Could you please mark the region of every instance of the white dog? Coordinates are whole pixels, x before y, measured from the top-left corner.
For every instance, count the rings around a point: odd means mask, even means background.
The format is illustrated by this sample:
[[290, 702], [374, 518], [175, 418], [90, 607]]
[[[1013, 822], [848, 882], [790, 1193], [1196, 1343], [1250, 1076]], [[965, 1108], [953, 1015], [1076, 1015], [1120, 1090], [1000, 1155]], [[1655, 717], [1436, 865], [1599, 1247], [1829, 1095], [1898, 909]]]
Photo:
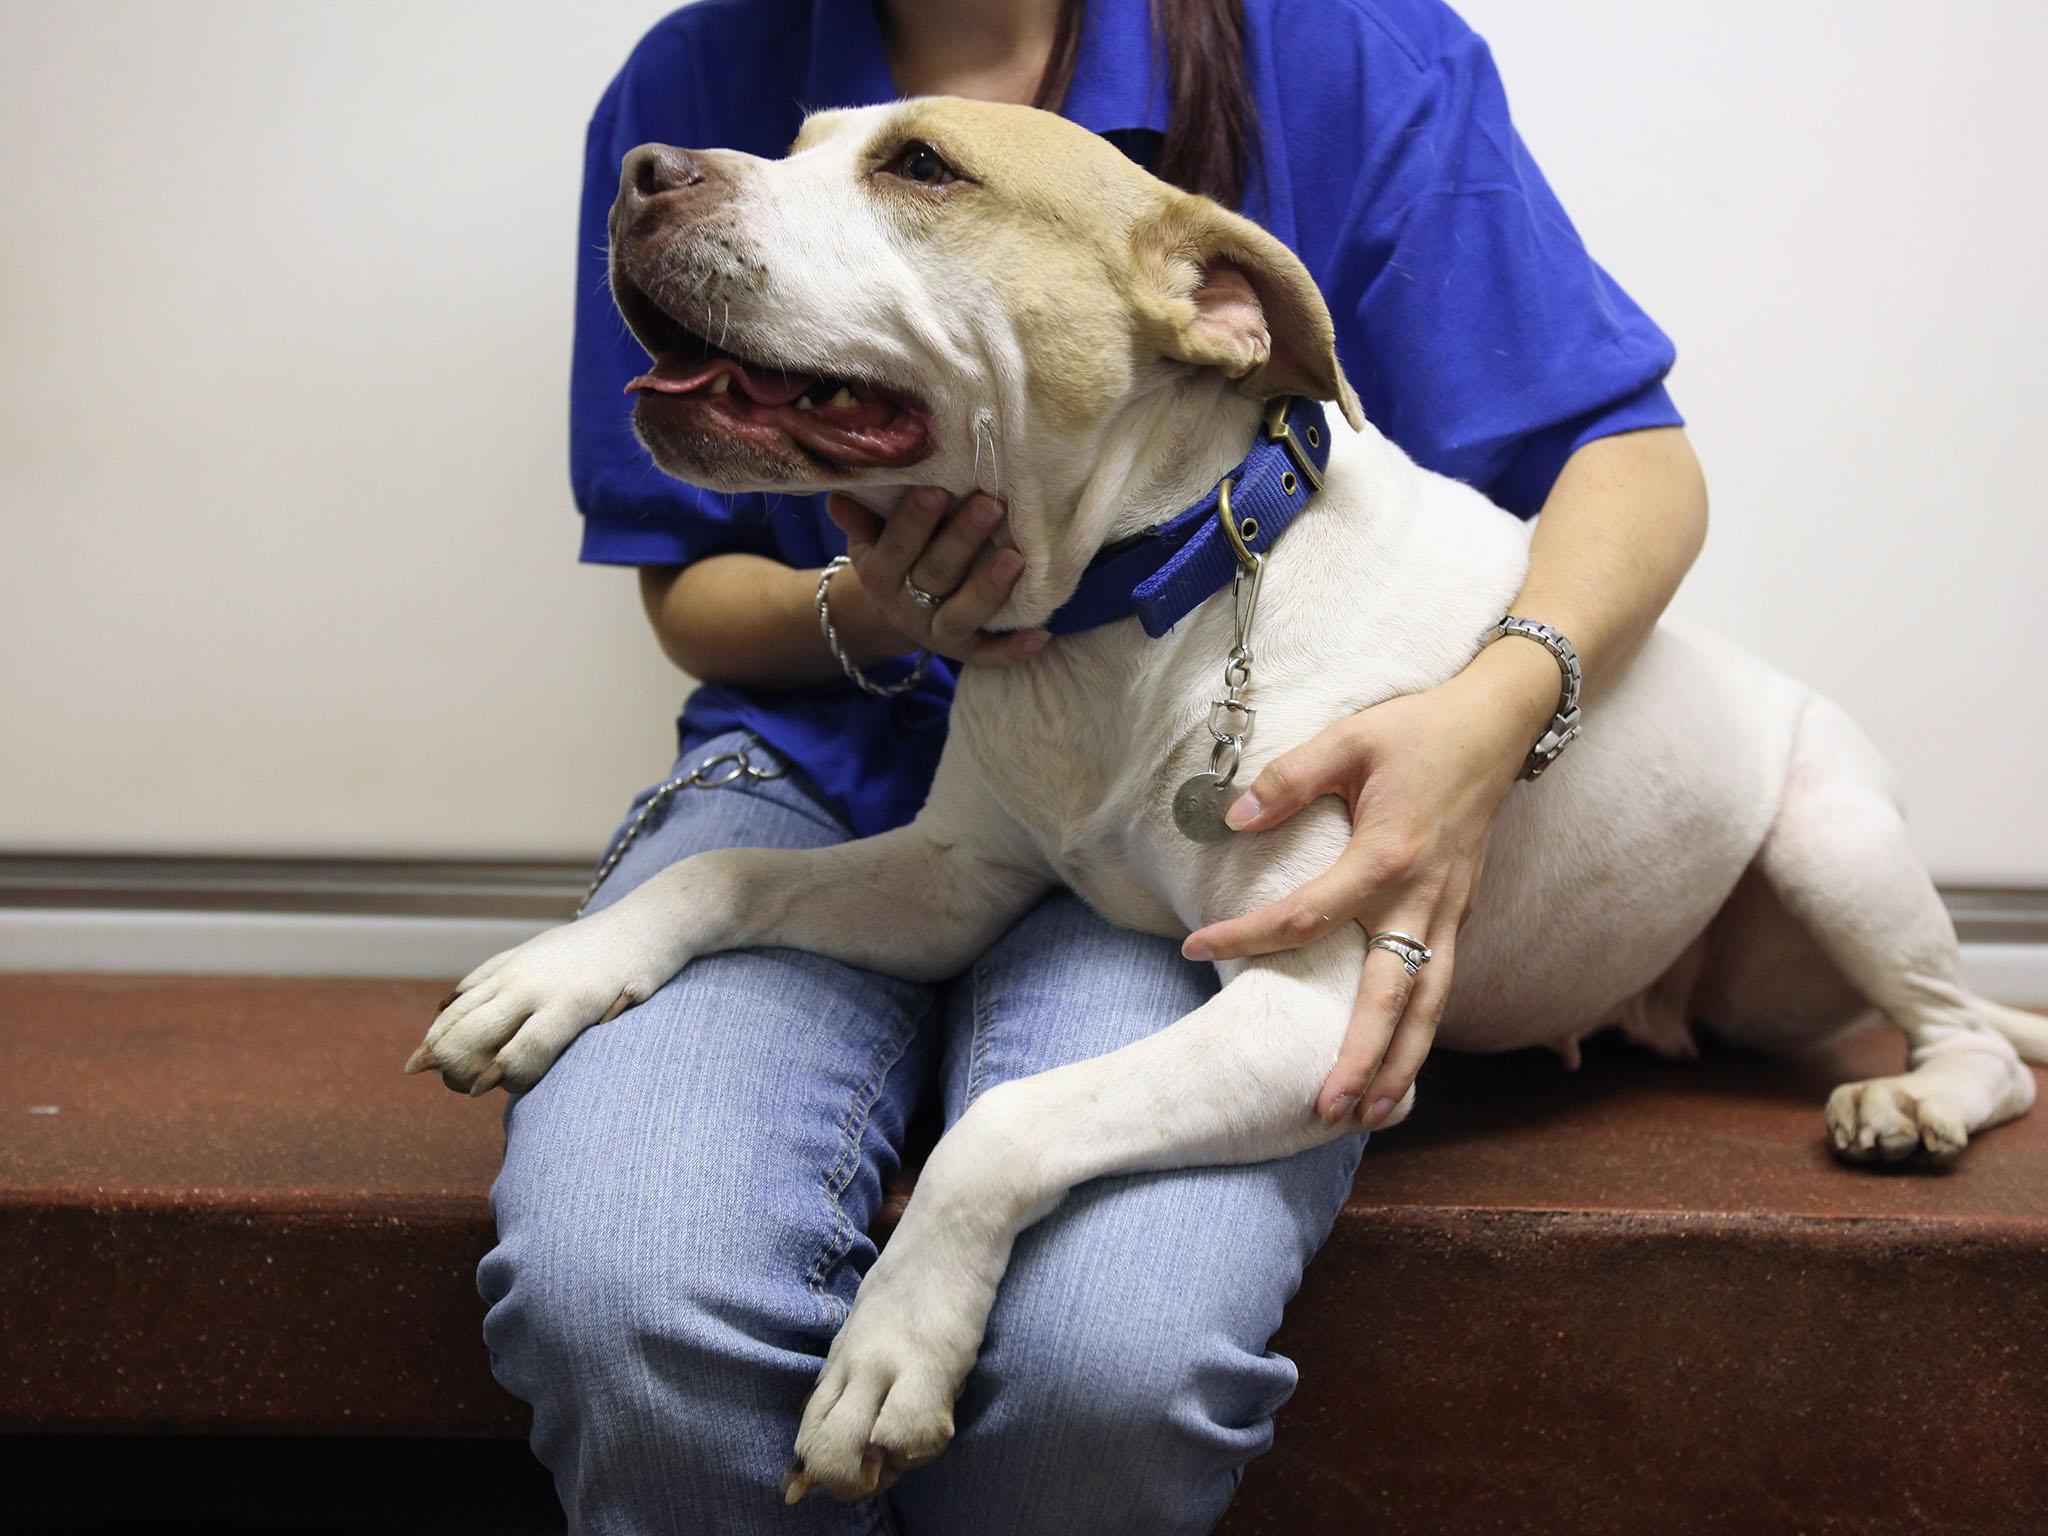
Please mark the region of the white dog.
[[[802, 493], [838, 486], [885, 513], [911, 484], [999, 494], [1025, 567], [998, 624], [1043, 624], [1098, 552], [1204, 500], [1262, 431], [1263, 399], [1293, 394], [1335, 403], [1346, 419], [1320, 494], [1265, 558], [1251, 699], [1259, 711], [1241, 777], [1339, 718], [1459, 673], [1520, 587], [1529, 529], [1469, 487], [1423, 470], [1365, 422], [1335, 359], [1328, 313], [1301, 264], [1254, 224], [1155, 180], [1085, 130], [1031, 109], [928, 99], [811, 117], [786, 160], [645, 146], [628, 158], [613, 219], [612, 286], [628, 323], [656, 360], [635, 410], [640, 436], [662, 468], [704, 486]], [[1836, 1089], [1826, 1109], [1832, 1145], [1851, 1159], [1956, 1154], [1970, 1134], [2025, 1112], [2036, 1089], [2014, 1046], [2048, 1057], [2048, 1026], [1964, 989], [1952, 926], [1906, 835], [1883, 762], [1839, 707], [1716, 637], [1668, 623], [1657, 630], [1553, 773], [1510, 794], [1498, 818], [1438, 1042], [1475, 1052], [1564, 1043], [1610, 1023], [1669, 1050], [1687, 1045], [1691, 1020], [1757, 1047], [1800, 1048], [1875, 1011], [1908, 1035], [1909, 1071]], [[696, 956], [744, 945], [793, 946], [911, 979], [955, 975], [1056, 881], [1120, 924], [1170, 937], [1281, 896], [1334, 862], [1351, 829], [1332, 799], [1265, 834], [1194, 843], [1172, 821], [1174, 790], [1209, 766], [1209, 706], [1236, 633], [1227, 587], [1156, 640], [1124, 621], [1058, 639], [1026, 666], [967, 670], [929, 803], [909, 827], [820, 851], [711, 851], [677, 863], [610, 907], [492, 958], [466, 977], [411, 1062], [468, 1089], [531, 1086], [580, 1031], [649, 996]], [[862, 1496], [941, 1451], [1015, 1237], [1078, 1184], [1105, 1174], [1285, 1156], [1339, 1134], [1312, 1107], [1346, 1028], [1368, 947], [1357, 926], [1342, 923], [1298, 950], [1223, 965], [1214, 1000], [1142, 1043], [986, 1092], [936, 1147], [892, 1241], [868, 1275], [803, 1415], [788, 1492]]]

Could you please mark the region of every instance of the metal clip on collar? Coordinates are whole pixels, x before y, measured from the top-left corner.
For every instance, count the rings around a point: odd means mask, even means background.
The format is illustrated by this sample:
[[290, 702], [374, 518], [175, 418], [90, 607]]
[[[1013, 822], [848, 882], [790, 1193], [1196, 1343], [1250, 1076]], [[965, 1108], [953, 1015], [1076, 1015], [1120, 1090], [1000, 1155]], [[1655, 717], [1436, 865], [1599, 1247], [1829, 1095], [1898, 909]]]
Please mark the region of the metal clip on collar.
[[[1215, 741], [1210, 760], [1211, 777], [1219, 788], [1232, 782], [1241, 760], [1243, 748], [1255, 720], [1256, 710], [1243, 701], [1254, 661], [1250, 641], [1262, 580], [1264, 558], [1247, 547], [1247, 540], [1257, 535], [1256, 523], [1248, 517], [1241, 528], [1231, 504], [1232, 481], [1226, 477], [1218, 488], [1218, 516], [1236, 558], [1232, 587], [1235, 642], [1224, 670], [1225, 696], [1213, 701], [1207, 728]], [[1292, 444], [1283, 420], [1277, 435]]]

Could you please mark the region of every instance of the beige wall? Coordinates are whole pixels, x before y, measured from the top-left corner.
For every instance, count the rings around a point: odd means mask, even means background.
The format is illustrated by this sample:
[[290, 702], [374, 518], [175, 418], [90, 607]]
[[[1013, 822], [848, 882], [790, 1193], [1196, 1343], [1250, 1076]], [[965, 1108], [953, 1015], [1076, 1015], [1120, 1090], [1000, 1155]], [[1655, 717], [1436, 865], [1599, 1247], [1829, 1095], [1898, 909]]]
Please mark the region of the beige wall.
[[578, 567], [564, 456], [566, 376], [583, 125], [604, 84], [659, 4], [233, 1], [9, 4], [0, 31], [0, 514], [6, 522], [0, 566], [0, 846], [40, 849], [585, 855], [607, 835], [634, 789], [666, 767], [682, 682], [651, 644], [629, 571]]
[[[626, 572], [578, 568], [563, 459], [565, 374], [582, 124], [605, 79], [661, 5], [244, 0], [0, 3], [0, 849], [586, 856], [633, 791], [665, 767], [680, 683], [652, 647]], [[1494, 39], [1524, 130], [1598, 253], [1681, 342], [1677, 390], [1714, 480], [1716, 529], [1683, 602], [1844, 699], [1898, 762], [1925, 852], [1949, 880], [2048, 881], [2048, 808], [2034, 792], [2048, 748], [2048, 696], [2033, 626], [2048, 568], [2041, 489], [2048, 480], [2048, 322], [2033, 269], [2048, 229], [2048, 130], [2035, 77], [2048, 49], [2048, 11], [2031, 0], [1867, 4], [1468, 0], [1465, 13]]]

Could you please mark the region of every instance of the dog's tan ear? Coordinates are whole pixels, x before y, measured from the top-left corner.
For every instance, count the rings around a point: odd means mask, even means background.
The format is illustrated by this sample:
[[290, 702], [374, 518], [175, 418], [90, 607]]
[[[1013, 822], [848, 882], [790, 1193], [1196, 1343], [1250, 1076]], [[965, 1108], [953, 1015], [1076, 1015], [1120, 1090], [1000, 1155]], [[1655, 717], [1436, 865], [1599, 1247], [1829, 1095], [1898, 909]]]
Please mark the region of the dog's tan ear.
[[1334, 332], [1327, 306], [1305, 267], [1282, 242], [1254, 223], [1202, 197], [1178, 193], [1134, 233], [1134, 265], [1139, 287], [1138, 303], [1150, 337], [1164, 355], [1197, 365], [1216, 367], [1260, 399], [1295, 393], [1335, 404], [1355, 430], [1365, 424], [1360, 404], [1336, 357]]

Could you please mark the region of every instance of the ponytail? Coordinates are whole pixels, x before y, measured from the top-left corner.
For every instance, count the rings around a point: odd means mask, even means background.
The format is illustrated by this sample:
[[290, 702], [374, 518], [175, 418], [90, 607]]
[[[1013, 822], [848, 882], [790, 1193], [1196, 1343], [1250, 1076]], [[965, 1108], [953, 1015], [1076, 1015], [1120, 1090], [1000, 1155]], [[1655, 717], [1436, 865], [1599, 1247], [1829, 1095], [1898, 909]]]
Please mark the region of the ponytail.
[[[1256, 110], [1246, 77], [1244, 52], [1245, 20], [1242, 0], [1151, 0], [1152, 20], [1165, 41], [1169, 70], [1169, 115], [1164, 140], [1152, 171], [1166, 181], [1235, 208], [1242, 199], [1258, 140]], [[1063, 0], [1051, 52], [1033, 105], [1055, 110], [1064, 101], [1076, 70], [1086, 0]]]

